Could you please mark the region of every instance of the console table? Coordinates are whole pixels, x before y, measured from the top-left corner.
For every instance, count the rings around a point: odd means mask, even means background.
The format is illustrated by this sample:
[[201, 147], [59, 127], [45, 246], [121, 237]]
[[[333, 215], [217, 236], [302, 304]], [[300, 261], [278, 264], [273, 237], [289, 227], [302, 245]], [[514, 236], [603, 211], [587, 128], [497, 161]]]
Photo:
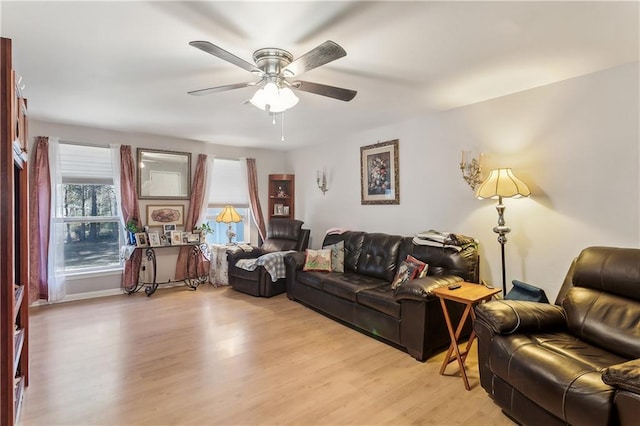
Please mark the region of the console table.
[[[136, 293], [144, 287], [147, 296], [151, 296], [157, 289], [159, 285], [184, 282], [186, 286], [195, 291], [200, 284], [209, 281], [209, 277], [208, 272], [203, 275], [198, 274], [202, 256], [209, 261], [211, 257], [208, 244], [204, 243], [189, 244], [160, 246], [140, 247], [136, 247], [135, 250], [144, 250], [147, 260], [151, 262], [152, 266], [152, 280], [147, 282], [139, 278], [137, 283], [132, 287], [123, 289], [129, 294]], [[190, 247], [187, 259], [187, 277], [182, 280], [170, 280], [163, 282], [157, 282], [157, 278], [156, 249], [177, 248]]]

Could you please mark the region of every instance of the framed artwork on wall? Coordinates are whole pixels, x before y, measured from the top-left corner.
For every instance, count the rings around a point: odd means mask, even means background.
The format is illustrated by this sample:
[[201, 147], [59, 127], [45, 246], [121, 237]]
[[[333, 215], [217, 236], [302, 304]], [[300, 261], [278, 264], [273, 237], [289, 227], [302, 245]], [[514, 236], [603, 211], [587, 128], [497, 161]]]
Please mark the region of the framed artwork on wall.
[[361, 175], [361, 204], [399, 204], [399, 155], [398, 150], [399, 142], [398, 139], [361, 147], [360, 163]]
[[175, 205], [147, 205], [147, 226], [161, 226], [170, 224], [179, 226], [184, 224], [184, 205], [179, 204]]

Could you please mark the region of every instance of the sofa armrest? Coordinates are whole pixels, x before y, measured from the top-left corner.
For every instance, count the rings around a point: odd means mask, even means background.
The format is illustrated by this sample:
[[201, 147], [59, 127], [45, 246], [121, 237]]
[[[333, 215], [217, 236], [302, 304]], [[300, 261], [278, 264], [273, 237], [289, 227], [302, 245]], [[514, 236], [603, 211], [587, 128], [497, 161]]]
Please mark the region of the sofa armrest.
[[566, 320], [562, 308], [558, 306], [544, 303], [527, 301], [503, 300], [497, 300], [475, 306], [475, 310], [477, 321], [484, 323], [493, 333], [505, 335], [521, 332], [539, 332], [566, 329]]
[[464, 280], [460, 277], [453, 275], [449, 275], [445, 276], [429, 276], [411, 280], [401, 285], [395, 290], [394, 295], [396, 301], [399, 301], [403, 299], [408, 299], [421, 301], [429, 297], [433, 297], [432, 290], [459, 282]]
[[623, 363], [614, 365], [604, 369], [602, 376], [603, 382], [611, 386], [619, 388], [633, 393], [640, 394], [640, 359], [635, 359]]
[[305, 256], [306, 256], [305, 252], [293, 252], [295, 253], [290, 253], [285, 256], [285, 264], [287, 268], [287, 271], [301, 270], [304, 265], [305, 261]]

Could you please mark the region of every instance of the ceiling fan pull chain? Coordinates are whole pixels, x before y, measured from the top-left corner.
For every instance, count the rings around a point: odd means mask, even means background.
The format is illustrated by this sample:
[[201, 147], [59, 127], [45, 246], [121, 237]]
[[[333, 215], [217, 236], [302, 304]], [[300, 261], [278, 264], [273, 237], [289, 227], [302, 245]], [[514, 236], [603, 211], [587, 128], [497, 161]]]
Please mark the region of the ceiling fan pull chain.
[[283, 142], [285, 141], [284, 132], [284, 122], [285, 112], [284, 110], [281, 114], [281, 141]]

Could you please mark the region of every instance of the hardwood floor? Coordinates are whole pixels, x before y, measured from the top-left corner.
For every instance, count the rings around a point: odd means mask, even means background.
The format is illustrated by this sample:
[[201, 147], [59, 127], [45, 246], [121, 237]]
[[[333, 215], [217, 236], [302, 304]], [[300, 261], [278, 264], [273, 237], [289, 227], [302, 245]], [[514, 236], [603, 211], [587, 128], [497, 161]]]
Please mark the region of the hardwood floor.
[[433, 424], [512, 425], [479, 385], [476, 350], [467, 360], [472, 391], [466, 391], [455, 366], [449, 365], [447, 377], [437, 374], [443, 353], [421, 364], [405, 353], [342, 325], [280, 295], [271, 299], [255, 298], [227, 289], [203, 285], [195, 292], [182, 287], [161, 289], [149, 298], [142, 294], [126, 295], [31, 308], [31, 378], [20, 416], [20, 425], [105, 425], [322, 424]]

